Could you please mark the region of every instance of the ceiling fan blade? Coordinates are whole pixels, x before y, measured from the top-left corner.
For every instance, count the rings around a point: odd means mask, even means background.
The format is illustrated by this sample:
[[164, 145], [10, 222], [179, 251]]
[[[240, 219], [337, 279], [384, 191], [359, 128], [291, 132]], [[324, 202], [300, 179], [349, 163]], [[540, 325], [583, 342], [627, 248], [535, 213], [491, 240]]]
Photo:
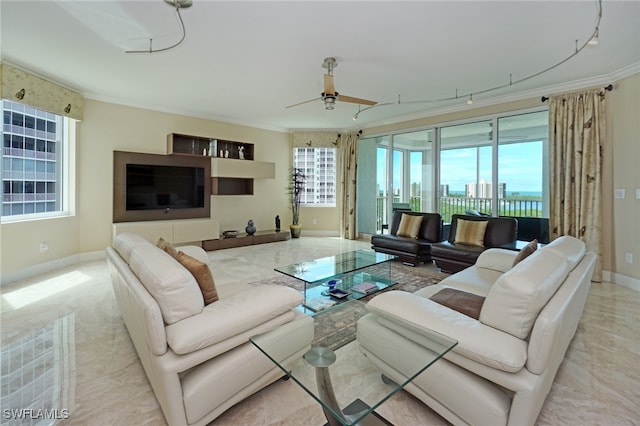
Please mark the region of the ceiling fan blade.
[[294, 104], [288, 106], [285, 108], [290, 108], [294, 107], [308, 103], [316, 101], [321, 99], [323, 98], [320, 97], [316, 98], [308, 100]]
[[337, 98], [337, 101], [345, 102], [354, 103], [362, 105], [367, 105], [371, 106], [377, 104], [377, 102], [368, 100], [365, 99], [352, 97], [340, 94], [339, 94]]
[[334, 95], [335, 93], [335, 89], [333, 80], [333, 76], [328, 74], [324, 74], [324, 93], [330, 95]]

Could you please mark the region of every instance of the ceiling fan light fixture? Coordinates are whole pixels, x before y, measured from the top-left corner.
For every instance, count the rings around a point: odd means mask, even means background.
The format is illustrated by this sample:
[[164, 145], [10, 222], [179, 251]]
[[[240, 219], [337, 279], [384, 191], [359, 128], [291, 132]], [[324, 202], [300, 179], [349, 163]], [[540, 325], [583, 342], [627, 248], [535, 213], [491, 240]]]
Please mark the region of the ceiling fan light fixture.
[[329, 95], [324, 96], [325, 108], [327, 110], [333, 110], [335, 106], [335, 102], [336, 100], [335, 96]]

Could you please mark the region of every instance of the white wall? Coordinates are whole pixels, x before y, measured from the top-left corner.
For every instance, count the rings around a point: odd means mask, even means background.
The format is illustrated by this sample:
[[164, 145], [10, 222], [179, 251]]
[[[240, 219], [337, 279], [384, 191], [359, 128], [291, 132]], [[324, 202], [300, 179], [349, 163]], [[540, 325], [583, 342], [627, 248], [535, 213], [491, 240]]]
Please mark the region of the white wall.
[[[276, 178], [255, 180], [253, 196], [212, 196], [212, 211], [218, 220], [222, 229], [244, 229], [248, 220], [253, 219], [258, 229], [273, 229], [275, 214], [281, 215], [283, 227], [289, 222], [290, 213], [285, 190], [290, 159], [289, 134], [129, 107], [102, 102], [86, 100], [84, 120], [77, 125], [76, 166], [76, 188], [77, 200], [75, 216], [69, 217], [5, 224], [0, 228], [1, 246], [1, 272], [3, 277], [25, 268], [83, 253], [101, 251], [111, 243], [112, 223], [113, 150], [166, 154], [166, 135], [173, 132], [241, 141], [254, 144], [256, 160], [276, 162]], [[46, 241], [50, 247], [47, 252], [41, 254], [39, 249], [41, 241]]]
[[[291, 222], [285, 189], [291, 154], [290, 138], [288, 134], [202, 119], [193, 118], [87, 100], [84, 121], [78, 125], [77, 152], [77, 209], [74, 217], [3, 224], [0, 228], [0, 272], [2, 276], [58, 259], [103, 250], [111, 241], [112, 189], [112, 159], [114, 150], [160, 153], [166, 153], [166, 134], [173, 132], [230, 139], [254, 143], [256, 160], [276, 162], [276, 179], [256, 180], [254, 196], [212, 196], [214, 215], [219, 219], [221, 229], [243, 229], [248, 219], [253, 219], [259, 229], [272, 229], [275, 215], [280, 214], [283, 230]], [[640, 201], [635, 199], [635, 190], [640, 187], [640, 140], [640, 73], [616, 82], [614, 91], [607, 93], [607, 145], [604, 152], [603, 190], [604, 194], [603, 235], [603, 269], [614, 274], [613, 281], [628, 280], [634, 287], [640, 279]], [[413, 129], [444, 122], [539, 106], [540, 98], [525, 100], [373, 128], [365, 129], [363, 137], [401, 129]], [[301, 214], [303, 229], [336, 232], [339, 226], [338, 209], [304, 208]], [[625, 188], [627, 197], [622, 200], [613, 200], [614, 188]], [[43, 240], [49, 244], [48, 252], [40, 253], [39, 245]], [[632, 253], [634, 264], [624, 262], [625, 253]]]

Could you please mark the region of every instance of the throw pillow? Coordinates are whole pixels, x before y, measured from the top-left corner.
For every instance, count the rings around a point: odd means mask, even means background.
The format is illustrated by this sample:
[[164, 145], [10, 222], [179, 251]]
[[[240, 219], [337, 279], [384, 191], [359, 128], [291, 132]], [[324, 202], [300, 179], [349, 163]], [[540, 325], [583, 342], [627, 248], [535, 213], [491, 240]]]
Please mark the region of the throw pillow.
[[484, 238], [488, 222], [489, 221], [474, 221], [458, 219], [456, 226], [456, 231], [454, 243], [459, 244], [463, 244], [475, 246], [484, 247]]
[[176, 258], [180, 264], [182, 264], [193, 275], [199, 286], [203, 296], [205, 306], [214, 302], [219, 299], [215, 285], [215, 283], [208, 265], [181, 251], [179, 251]]
[[174, 258], [176, 258], [178, 254], [176, 249], [172, 244], [160, 237], [156, 245], [161, 249]]
[[481, 309], [485, 299], [484, 297], [474, 294], [451, 288], [444, 288], [430, 297], [430, 299], [442, 305], [475, 319], [479, 319]]
[[518, 254], [514, 260], [513, 265], [514, 266], [523, 260], [537, 250], [538, 244], [538, 243], [537, 239], [534, 239], [521, 249]]
[[400, 223], [396, 235], [401, 236], [409, 237], [417, 239], [419, 234], [420, 228], [422, 222], [423, 216], [419, 215], [411, 215], [402, 213]]

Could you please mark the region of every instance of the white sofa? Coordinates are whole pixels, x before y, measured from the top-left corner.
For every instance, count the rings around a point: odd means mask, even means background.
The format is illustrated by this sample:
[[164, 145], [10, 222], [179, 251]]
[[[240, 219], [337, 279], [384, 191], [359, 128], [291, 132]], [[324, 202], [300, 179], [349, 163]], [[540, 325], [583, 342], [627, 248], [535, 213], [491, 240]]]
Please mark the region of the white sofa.
[[[205, 306], [202, 292], [193, 275], [173, 257], [140, 236], [132, 233], [123, 233], [116, 236], [112, 247], [106, 247], [108, 265], [118, 306], [147, 376], [169, 425], [206, 425], [230, 407], [283, 376], [282, 372], [249, 341], [250, 336], [277, 329], [272, 343], [283, 353], [282, 358], [296, 359], [307, 351], [313, 338], [313, 320], [294, 308], [302, 302], [302, 295], [293, 289], [282, 286], [260, 286], [235, 292], [222, 286], [215, 286], [220, 299]], [[177, 249], [208, 265], [207, 253], [198, 246], [184, 246]]]
[[[584, 243], [576, 238], [564, 236], [537, 250], [513, 267], [517, 252], [501, 249], [489, 249], [481, 254], [475, 265], [448, 277], [436, 285], [424, 288], [414, 293], [391, 291], [374, 297], [367, 305], [369, 313], [359, 320], [357, 331], [360, 349], [386, 376], [397, 381], [402, 379], [402, 371], [424, 358], [427, 350], [420, 342], [426, 328], [458, 340], [458, 345], [406, 386], [407, 390], [454, 425], [534, 425], [580, 320], [589, 291], [596, 255], [586, 251]], [[454, 289], [484, 297], [477, 319], [429, 299], [445, 288]]]

